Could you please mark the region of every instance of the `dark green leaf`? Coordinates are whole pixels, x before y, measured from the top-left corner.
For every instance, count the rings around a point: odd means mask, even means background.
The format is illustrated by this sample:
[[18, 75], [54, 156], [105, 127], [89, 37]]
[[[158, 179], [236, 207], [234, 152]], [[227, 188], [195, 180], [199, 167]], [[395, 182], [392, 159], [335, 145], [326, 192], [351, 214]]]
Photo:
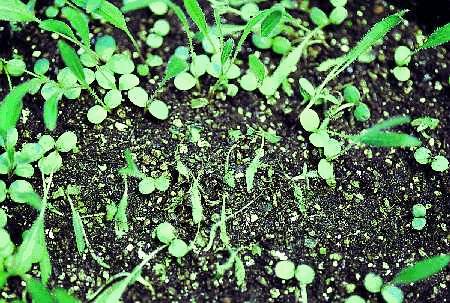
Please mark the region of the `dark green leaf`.
[[406, 284], [415, 282], [423, 280], [439, 272], [446, 267], [447, 267], [450, 262], [450, 255], [440, 255], [425, 259], [420, 261], [411, 266], [404, 269], [399, 272], [394, 278], [393, 283], [396, 284]]
[[15, 22], [23, 22], [38, 21], [35, 17], [33, 12], [29, 10], [27, 6], [22, 2], [18, 0], [0, 0], [0, 20], [4, 21]]
[[62, 10], [63, 14], [69, 21], [72, 27], [74, 28], [81, 38], [84, 45], [89, 48], [90, 47], [89, 30], [88, 20], [84, 14], [80, 11], [76, 9], [69, 7], [64, 7]]
[[83, 67], [79, 58], [79, 57], [73, 48], [63, 41], [58, 41], [58, 47], [63, 60], [66, 65], [74, 74], [77, 78], [80, 83], [84, 85], [88, 85], [86, 84], [85, 75], [83, 69]]
[[9, 93], [0, 104], [0, 136], [5, 137], [8, 130], [15, 127], [20, 117], [23, 103], [22, 102], [23, 97], [28, 93], [30, 86], [30, 82], [26, 82], [17, 86], [12, 90]]
[[60, 98], [60, 94], [59, 92], [55, 93], [52, 97], [45, 101], [44, 106], [43, 113], [44, 123], [47, 128], [48, 129], [52, 131], [56, 128], [58, 115], [58, 103]]
[[280, 10], [275, 10], [268, 16], [264, 19], [261, 25], [261, 35], [264, 37], [269, 37], [273, 31], [279, 24], [281, 21], [283, 14], [284, 13]]
[[433, 48], [448, 42], [450, 41], [450, 23], [447, 23], [447, 24], [443, 26], [436, 29], [428, 38], [425, 42], [424, 44], [419, 47], [419, 50], [430, 48]]
[[29, 292], [33, 302], [46, 303], [53, 303], [53, 298], [51, 294], [43, 284], [39, 281], [33, 278], [30, 278], [26, 281], [27, 285], [27, 291]]
[[65, 23], [61, 21], [52, 19], [49, 19], [42, 21], [39, 25], [40, 28], [46, 31], [48, 31], [60, 34], [70, 38], [74, 40], [77, 40], [71, 28]]
[[44, 285], [46, 285], [47, 284], [52, 272], [52, 267], [49, 254], [47, 248], [45, 243], [42, 258], [39, 262], [39, 266], [41, 275], [41, 280]]
[[411, 119], [410, 118], [409, 116], [396, 116], [380, 122], [368, 129], [368, 131], [377, 131], [384, 130], [409, 123]]

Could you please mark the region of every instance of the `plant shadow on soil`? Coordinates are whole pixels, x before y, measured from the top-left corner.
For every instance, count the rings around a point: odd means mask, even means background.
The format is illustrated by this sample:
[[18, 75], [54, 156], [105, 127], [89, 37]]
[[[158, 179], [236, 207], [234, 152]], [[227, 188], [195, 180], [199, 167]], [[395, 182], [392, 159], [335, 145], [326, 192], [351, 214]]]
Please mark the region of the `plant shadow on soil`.
[[[257, 243], [264, 249], [261, 256], [246, 254], [247, 286], [243, 292], [237, 288], [231, 272], [219, 279], [214, 276], [216, 262], [225, 262], [226, 254], [210, 252], [197, 255], [190, 254], [179, 263], [162, 252], [142, 273], [155, 287], [155, 296], [138, 282], [125, 293], [124, 302], [189, 302], [192, 298], [199, 302], [294, 302], [294, 294], [287, 290], [294, 282], [284, 283], [270, 272], [276, 261], [275, 252], [281, 252], [297, 263], [308, 263], [316, 269], [316, 279], [308, 288], [310, 302], [339, 302], [346, 297], [345, 283], [356, 283], [356, 293], [376, 302], [382, 302], [381, 297], [365, 292], [361, 280], [368, 271], [378, 272], [387, 280], [407, 264], [422, 257], [419, 251], [429, 256], [450, 251], [449, 221], [450, 178], [448, 173], [436, 173], [414, 161], [411, 150], [353, 149], [335, 162], [337, 185], [335, 189], [328, 187], [322, 180], [314, 179], [306, 193], [308, 212], [301, 214], [285, 175], [299, 175], [305, 162], [311, 170], [317, 165], [321, 155], [303, 137], [307, 136], [296, 121], [295, 114], [284, 114], [285, 107], [299, 108], [299, 93], [289, 98], [282, 95], [275, 106], [269, 105], [259, 93], [240, 93], [234, 98], [212, 100], [209, 106], [196, 110], [189, 108], [191, 93], [177, 92], [171, 83], [161, 96], [170, 105], [171, 113], [167, 121], [157, 121], [128, 103], [116, 111], [100, 126], [92, 126], [86, 119], [87, 109], [95, 103], [87, 94], [77, 101], [62, 100], [56, 135], [71, 129], [78, 135], [80, 153], [64, 157], [64, 167], [55, 177], [55, 189], [70, 184], [81, 185], [82, 192], [76, 203], [85, 215], [104, 213], [108, 201], [119, 202], [124, 187], [117, 170], [124, 165], [123, 150], [129, 148], [136, 154], [140, 168], [149, 174], [167, 171], [172, 179], [170, 191], [144, 196], [138, 193], [136, 181], [131, 181], [128, 214], [130, 233], [120, 239], [115, 239], [113, 223], [105, 221], [102, 216], [85, 218], [87, 234], [93, 248], [113, 268], [104, 271], [88, 254], [80, 256], [76, 250], [67, 201], [57, 199], [50, 202], [64, 213], [64, 217], [49, 213], [46, 222], [46, 234], [54, 272], [50, 283], [51, 287], [62, 286], [70, 288], [81, 298], [101, 286], [108, 275], [131, 270], [139, 261], [138, 250], [151, 251], [159, 245], [151, 234], [156, 225], [163, 221], [171, 221], [186, 241], [193, 240], [195, 233], [187, 194], [189, 183], [178, 180], [174, 162], [175, 149], [181, 141], [175, 138], [173, 120], [182, 120], [181, 140], [189, 150], [181, 158], [193, 172], [204, 171], [200, 181], [204, 194], [205, 222], [201, 230], [208, 236], [212, 213], [220, 213], [220, 205], [210, 206], [228, 191], [227, 207], [235, 211], [250, 202], [255, 201], [245, 212], [227, 223], [232, 245], [237, 247]], [[440, 119], [439, 129], [433, 132], [433, 152], [450, 157], [450, 112], [448, 75], [450, 54], [448, 48], [427, 51], [415, 56], [411, 65], [412, 83], [398, 83], [388, 71], [393, 67], [393, 51], [397, 45], [414, 43], [415, 22], [397, 27], [377, 50], [379, 58], [370, 64], [355, 63], [331, 85], [337, 90], [350, 81], [360, 86], [363, 80], [369, 91], [363, 96], [373, 111], [369, 123], [354, 124], [348, 114], [332, 127], [355, 133], [383, 118], [403, 114], [415, 117], [427, 115]], [[269, 176], [264, 168], [257, 174], [254, 193], [246, 194], [244, 178], [239, 179], [236, 190], [230, 191], [222, 182], [225, 157], [232, 144], [228, 138], [228, 130], [240, 128], [244, 133], [248, 126], [274, 129], [284, 139], [276, 145], [267, 144], [264, 162], [272, 166], [276, 174]], [[339, 46], [343, 37], [353, 46], [374, 22], [393, 10], [383, 1], [363, 5], [358, 1], [349, 1], [348, 8], [353, 26], [341, 25], [327, 29], [327, 41], [337, 40], [337, 46], [313, 46], [310, 50], [314, 55], [302, 60], [293, 78], [305, 77], [317, 84], [324, 77], [314, 69], [324, 59], [342, 55]], [[32, 25], [8, 39], [5, 28], [0, 33], [2, 41], [7, 41], [0, 54], [7, 59], [13, 46], [24, 56], [29, 67], [35, 62], [30, 45], [54, 62], [52, 74], [64, 66], [56, 52], [56, 43], [48, 34], [38, 33]], [[448, 269], [428, 280], [405, 288], [406, 302], [447, 302], [449, 274]], [[33, 141], [45, 131], [42, 121], [42, 99], [38, 96], [25, 99], [26, 123], [20, 123], [21, 142]], [[30, 226], [37, 214], [28, 207], [7, 202], [0, 205], [9, 213], [8, 229], [19, 243], [21, 232]], [[259, 143], [244, 139], [230, 160], [236, 172], [244, 172]], [[176, 19], [171, 14], [172, 33], [158, 53], [166, 59], [185, 39]], [[421, 232], [411, 229], [411, 207], [417, 203], [429, 203], [426, 228]], [[150, 27], [154, 20], [146, 9], [132, 14], [129, 25], [133, 32]], [[202, 140], [208, 142], [206, 148], [190, 143], [185, 135], [188, 124], [202, 127]], [[122, 51], [130, 45], [123, 34], [107, 26], [101, 26], [102, 31], [114, 34]], [[151, 269], [156, 262], [167, 263], [167, 280], [162, 282]], [[17, 280], [11, 280], [5, 291], [19, 295], [22, 288]], [[167, 210], [177, 196], [184, 196], [184, 201], [172, 211]], [[0, 84], [2, 97], [6, 94], [7, 83], [3, 76]], [[271, 299], [270, 289], [281, 289], [281, 296]], [[116, 121], [128, 125], [122, 132], [115, 128]], [[385, 8], [380, 15], [372, 13], [377, 4]], [[333, 253], [341, 254], [339, 262], [329, 257]], [[318, 242], [314, 248], [305, 247], [305, 242]], [[242, 57], [254, 49], [249, 43]], [[327, 248], [327, 255], [319, 254], [319, 247]], [[33, 184], [40, 190], [40, 181], [33, 178]], [[276, 62], [281, 58], [263, 52]], [[146, 88], [152, 90], [154, 86], [147, 81]], [[206, 84], [198, 95], [205, 95]], [[151, 75], [162, 74], [158, 68]], [[434, 88], [439, 81], [443, 89]], [[401, 33], [400, 42], [393, 38]], [[364, 17], [355, 15], [359, 9]]]

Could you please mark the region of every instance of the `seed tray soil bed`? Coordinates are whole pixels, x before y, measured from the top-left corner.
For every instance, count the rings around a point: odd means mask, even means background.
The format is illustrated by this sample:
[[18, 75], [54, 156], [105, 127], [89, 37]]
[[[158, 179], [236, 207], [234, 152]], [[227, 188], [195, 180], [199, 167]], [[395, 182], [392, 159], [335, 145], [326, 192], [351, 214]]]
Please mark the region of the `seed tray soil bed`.
[[[308, 189], [301, 180], [307, 211], [301, 212], [287, 176], [300, 176], [305, 163], [313, 170], [321, 158], [319, 151], [308, 142], [308, 133], [298, 123], [301, 96], [295, 84], [293, 97], [282, 94], [275, 104], [269, 104], [260, 92], [240, 92], [234, 97], [213, 96], [206, 107], [191, 110], [190, 99], [207, 95], [213, 79], [203, 78], [201, 88], [183, 92], [176, 89], [171, 80], [159, 97], [169, 105], [170, 113], [168, 120], [159, 121], [128, 102], [113, 111], [102, 124], [95, 126], [87, 121], [86, 114], [95, 101], [85, 92], [78, 100], [61, 100], [58, 125], [52, 134], [58, 135], [70, 130], [78, 136], [78, 152], [64, 156], [64, 167], [55, 175], [53, 191], [71, 184], [81, 187], [81, 194], [73, 199], [83, 218], [91, 246], [112, 268], [104, 269], [87, 253], [81, 255], [77, 252], [68, 202], [62, 197], [49, 200], [63, 215], [47, 212], [45, 231], [53, 272], [48, 286], [68, 288], [83, 301], [116, 273], [130, 271], [141, 261], [140, 252], [150, 252], [161, 244], [151, 233], [160, 222], [169, 221], [176, 227], [180, 238], [189, 243], [196, 236], [197, 226], [192, 223], [189, 195], [190, 183], [177, 172], [174, 158], [182, 143], [180, 158], [190, 170], [200, 175], [205, 220], [200, 226], [200, 236], [208, 240], [213, 214], [220, 214], [223, 194], [227, 193], [226, 207], [234, 212], [249, 204], [251, 205], [226, 223], [233, 247], [245, 247], [257, 243], [261, 249], [261, 255], [244, 249], [242, 256], [246, 271], [246, 286], [240, 289], [232, 270], [219, 278], [216, 274], [216, 263], [225, 263], [230, 254], [225, 250], [191, 253], [179, 260], [164, 252], [157, 255], [141, 273], [154, 289], [136, 283], [129, 287], [122, 299], [126, 302], [295, 302], [294, 280], [284, 281], [275, 276], [273, 269], [282, 254], [297, 264], [310, 264], [316, 271], [315, 279], [307, 288], [309, 302], [343, 302], [352, 283], [356, 285], [354, 292], [372, 302], [383, 302], [382, 296], [365, 291], [362, 280], [367, 272], [377, 272], [387, 281], [412, 261], [450, 251], [450, 177], [448, 172], [439, 173], [415, 161], [411, 150], [362, 147], [350, 150], [334, 162], [336, 186], [331, 188], [321, 178], [311, 178]], [[440, 120], [439, 128], [430, 132], [433, 142], [428, 146], [433, 153], [450, 158], [449, 47], [441, 47], [416, 54], [410, 63], [411, 81], [398, 82], [389, 70], [394, 67], [393, 52], [398, 45], [414, 45], [418, 26], [411, 20], [390, 32], [382, 45], [375, 48], [376, 59], [369, 64], [354, 63], [329, 85], [338, 92], [348, 83], [367, 87], [362, 97], [371, 110], [370, 121], [357, 124], [348, 112], [332, 125], [335, 130], [354, 134], [388, 117], [406, 114], [412, 117], [430, 116]], [[398, 10], [383, 1], [355, 1], [346, 4], [352, 25], [329, 26], [325, 32], [326, 45], [314, 45], [309, 48], [309, 57], [301, 59], [296, 72], [289, 76], [294, 79], [305, 78], [320, 84], [324, 74], [316, 71], [317, 65], [327, 59], [341, 56], [343, 47], [355, 45], [373, 23]], [[124, 185], [118, 170], [125, 165], [122, 152], [128, 147], [135, 156], [138, 166], [144, 173], [169, 174], [171, 181], [169, 190], [145, 195], [139, 194], [137, 181], [129, 178], [128, 233], [120, 239], [115, 236], [114, 223], [104, 219], [107, 203], [121, 200]], [[38, 50], [52, 61], [50, 75], [56, 75], [58, 68], [64, 67], [53, 38], [33, 25], [11, 35], [6, 24], [2, 24], [0, 56], [8, 59], [16, 50], [30, 66], [36, 61], [31, 52]], [[261, 141], [243, 138], [232, 153], [230, 164], [236, 173], [242, 173], [233, 191], [223, 183], [224, 164], [232, 144], [228, 135], [229, 129], [240, 129], [244, 134], [249, 127], [275, 130], [282, 140], [275, 144], [266, 143], [263, 162], [269, 165], [258, 170], [252, 194], [246, 191], [244, 173]], [[448, 302], [450, 272], [447, 268], [423, 282], [402, 286], [406, 302]], [[38, 95], [25, 97], [22, 118], [18, 125], [20, 144], [37, 140], [41, 134], [48, 133], [42, 122], [42, 98]], [[8, 215], [7, 229], [16, 244], [20, 243], [22, 232], [30, 227], [37, 213], [28, 206], [6, 201], [0, 205]], [[166, 62], [177, 46], [186, 44], [186, 39], [177, 19], [170, 12], [168, 19], [173, 28], [157, 52]], [[153, 25], [155, 18], [148, 9], [127, 13], [129, 30], [134, 34]], [[124, 33], [94, 20], [91, 24], [91, 33], [108, 33], [115, 37], [120, 50], [133, 49]], [[411, 227], [411, 207], [417, 203], [429, 204], [426, 227], [419, 232]], [[0, 298], [20, 297], [25, 285], [19, 278], [12, 278], [0, 293]], [[201, 143], [192, 143], [187, 133], [189, 125], [201, 128]], [[246, 58], [256, 49], [249, 41], [239, 58]], [[5, 77], [0, 77], [1, 98], [8, 93], [8, 83]], [[276, 63], [282, 57], [263, 50], [261, 55]], [[40, 177], [33, 177], [30, 181], [38, 192], [43, 192]], [[156, 87], [143, 76], [140, 81], [149, 92]], [[163, 75], [163, 68], [153, 68], [151, 76]], [[164, 264], [165, 273], [155, 272], [155, 264]]]

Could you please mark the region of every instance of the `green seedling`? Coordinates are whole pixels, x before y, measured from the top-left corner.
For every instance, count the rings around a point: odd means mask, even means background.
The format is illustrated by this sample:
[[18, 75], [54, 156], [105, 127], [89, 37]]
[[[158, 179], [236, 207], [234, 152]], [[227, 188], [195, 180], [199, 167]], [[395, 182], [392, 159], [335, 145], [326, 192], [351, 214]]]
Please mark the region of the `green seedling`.
[[275, 267], [274, 272], [277, 277], [284, 280], [289, 280], [295, 277], [296, 280], [298, 281], [301, 293], [301, 297], [300, 301], [304, 303], [308, 303], [307, 291], [306, 286], [312, 283], [315, 277], [315, 273], [313, 268], [305, 264], [301, 264], [297, 266], [292, 261], [288, 260], [278, 261]]
[[[410, 266], [406, 267], [396, 274], [391, 282], [384, 283], [382, 278], [378, 275], [374, 273], [368, 273], [364, 279], [364, 285], [367, 290], [372, 293], [376, 293], [381, 292], [382, 299], [387, 303], [402, 303], [404, 299], [404, 294], [400, 287], [400, 286], [423, 281], [445, 269], [450, 263], [450, 255], [444, 255], [439, 255], [419, 261]], [[365, 302], [365, 300], [359, 296], [354, 295], [346, 299], [345, 303], [354, 303]]]
[[413, 217], [411, 225], [413, 229], [417, 230], [421, 230], [425, 227], [426, 223], [426, 209], [424, 205], [420, 204], [415, 204], [412, 209], [412, 211]]
[[437, 172], [443, 172], [449, 169], [449, 163], [448, 159], [441, 155], [432, 156], [432, 153], [428, 148], [424, 147], [419, 147], [419, 148], [415, 150], [414, 155], [415, 160], [420, 164], [424, 165], [429, 164], [431, 164], [432, 171], [433, 170]]

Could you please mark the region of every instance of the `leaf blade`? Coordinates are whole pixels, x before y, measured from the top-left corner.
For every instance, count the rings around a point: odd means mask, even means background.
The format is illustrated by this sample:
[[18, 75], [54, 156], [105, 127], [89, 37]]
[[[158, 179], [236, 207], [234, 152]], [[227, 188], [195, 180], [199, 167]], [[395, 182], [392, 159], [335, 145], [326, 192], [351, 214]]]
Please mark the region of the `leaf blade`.
[[58, 115], [58, 104], [60, 96], [59, 92], [51, 96], [50, 99], [46, 100], [44, 104], [43, 113], [44, 123], [47, 128], [51, 131], [52, 131], [56, 128]]
[[87, 85], [84, 72], [83, 69], [80, 59], [77, 54], [73, 48], [63, 41], [58, 41], [58, 47], [61, 55], [64, 62], [74, 74], [77, 78], [80, 83], [84, 85]]
[[427, 278], [439, 272], [444, 268], [450, 263], [450, 255], [440, 255], [419, 261], [413, 265], [403, 269], [394, 277], [393, 284], [406, 284], [416, 282]]
[[30, 11], [26, 5], [22, 2], [18, 0], [2, 0], [0, 3], [0, 20], [4, 21], [13, 22], [26, 22], [37, 21], [37, 19], [34, 14], [34, 13]]
[[436, 29], [418, 49], [419, 50], [421, 50], [429, 48], [433, 48], [448, 42], [450, 41], [450, 23], [447, 23], [447, 24], [443, 26]]
[[202, 9], [197, 0], [183, 0], [183, 3], [186, 10], [189, 15], [203, 35], [206, 37], [209, 35], [209, 31], [205, 16]]
[[64, 7], [62, 10], [63, 14], [69, 21], [71, 25], [76, 31], [79, 35], [84, 45], [89, 48], [90, 47], [89, 30], [89, 24], [84, 14], [80, 11], [76, 9], [69, 7]]
[[25, 82], [13, 88], [3, 100], [0, 104], [0, 136], [5, 137], [8, 129], [15, 127], [20, 117], [22, 109], [23, 103], [22, 99], [28, 92], [31, 86], [30, 82]]

